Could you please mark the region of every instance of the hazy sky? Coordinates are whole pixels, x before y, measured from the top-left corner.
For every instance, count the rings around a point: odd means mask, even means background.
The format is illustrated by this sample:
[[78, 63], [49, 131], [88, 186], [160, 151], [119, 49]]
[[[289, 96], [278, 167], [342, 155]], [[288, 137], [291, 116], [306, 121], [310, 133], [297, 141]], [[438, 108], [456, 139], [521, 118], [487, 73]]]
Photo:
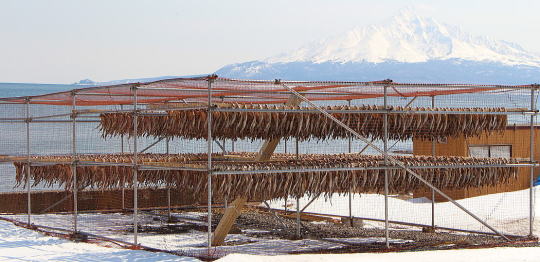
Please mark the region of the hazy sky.
[[412, 6], [419, 15], [432, 17], [441, 22], [462, 26], [463, 31], [518, 43], [528, 50], [540, 53], [540, 0], [457, 0], [447, 1], [425, 0], [374, 0], [370, 1], [336, 0], [261, 1], [253, 0], [226, 1], [134, 0], [94, 0], [90, 1], [62, 0], [0, 0], [0, 82], [70, 83], [86, 78], [98, 81], [168, 75], [204, 74], [213, 72], [226, 64], [256, 60], [298, 47], [309, 42], [345, 31], [353, 27], [382, 22], [395, 14], [402, 8]]

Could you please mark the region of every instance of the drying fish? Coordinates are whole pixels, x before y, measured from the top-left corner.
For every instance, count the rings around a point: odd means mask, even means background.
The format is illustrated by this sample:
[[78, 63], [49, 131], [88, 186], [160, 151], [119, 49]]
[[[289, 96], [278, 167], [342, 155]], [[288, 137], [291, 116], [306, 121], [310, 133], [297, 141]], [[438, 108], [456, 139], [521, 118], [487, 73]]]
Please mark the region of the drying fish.
[[[212, 136], [217, 139], [249, 139], [296, 138], [302, 141], [313, 139], [320, 140], [351, 137], [351, 133], [318, 112], [314, 108], [304, 107], [293, 107], [281, 105], [252, 105], [222, 104], [217, 107], [225, 107], [231, 109], [245, 109], [254, 111], [229, 111], [225, 112], [215, 111], [212, 117]], [[504, 108], [430, 108], [388, 107], [388, 129], [389, 139], [396, 140], [405, 140], [415, 138], [438, 141], [450, 137], [464, 136], [466, 137], [477, 136], [485, 132], [493, 132], [505, 129], [507, 124], [507, 116]], [[137, 134], [141, 136], [160, 137], [166, 136], [190, 139], [207, 139], [207, 110], [201, 109], [176, 111], [172, 110], [165, 112], [161, 115], [144, 114], [139, 116]], [[360, 134], [370, 138], [383, 139], [383, 106], [365, 106], [338, 106], [328, 107], [324, 109], [339, 111], [331, 114], [343, 122]], [[129, 112], [101, 113], [100, 129], [104, 137], [124, 135], [133, 135], [133, 114]], [[484, 112], [501, 112], [501, 114], [481, 114]], [[284, 112], [284, 110], [297, 110], [300, 112]]]
[[[244, 195], [252, 199], [269, 199], [285, 197], [322, 194], [328, 196], [333, 193], [362, 192], [382, 192], [384, 188], [384, 158], [380, 156], [353, 154], [324, 155], [320, 154], [308, 154], [296, 156], [295, 154], [276, 154], [268, 161], [253, 161], [257, 153], [236, 153], [232, 155], [236, 161], [232, 161], [226, 156], [214, 154], [213, 171], [245, 171], [241, 174], [222, 174], [213, 176], [213, 195], [231, 197]], [[510, 164], [518, 163], [516, 159], [459, 157], [441, 156], [393, 156], [398, 160], [410, 167], [430, 167], [414, 169], [418, 174], [441, 189], [452, 189], [495, 185], [512, 181], [516, 176], [518, 167]], [[120, 187], [121, 181], [125, 181], [130, 186], [133, 180], [132, 174], [133, 156], [126, 154], [105, 154], [101, 155], [79, 155], [80, 165], [77, 166], [77, 179], [79, 188], [87, 187], [104, 189]], [[166, 185], [172, 185], [195, 194], [206, 194], [207, 190], [207, 172], [190, 170], [152, 170], [144, 169], [138, 171], [138, 181], [140, 185], [154, 187]], [[61, 185], [70, 190], [73, 186], [71, 156], [33, 156], [32, 161], [41, 163], [30, 168], [30, 177], [35, 185], [42, 183], [46, 185]], [[138, 154], [138, 165], [168, 167], [197, 167], [206, 168], [207, 154]], [[411, 192], [426, 185], [402, 169], [395, 167], [390, 168], [390, 192], [397, 193]], [[15, 162], [17, 183], [25, 186], [27, 164], [23, 162]], [[330, 168], [347, 168], [347, 171], [322, 171]], [[260, 170], [271, 171], [263, 174]], [[473, 167], [473, 165], [483, 165], [483, 167]], [[97, 163], [102, 165], [87, 165]]]

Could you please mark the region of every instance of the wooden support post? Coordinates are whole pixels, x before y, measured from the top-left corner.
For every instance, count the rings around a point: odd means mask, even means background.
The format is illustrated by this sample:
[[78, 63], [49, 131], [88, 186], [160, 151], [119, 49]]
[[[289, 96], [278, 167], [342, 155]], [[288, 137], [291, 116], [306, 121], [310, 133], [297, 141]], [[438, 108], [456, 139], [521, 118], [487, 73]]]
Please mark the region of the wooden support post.
[[226, 210], [226, 211], [215, 231], [213, 235], [212, 244], [214, 246], [219, 246], [223, 244], [226, 237], [235, 222], [235, 221], [240, 214], [242, 209], [247, 201], [247, 197], [237, 197], [231, 204]]
[[[212, 238], [212, 242], [211, 242], [213, 246], [218, 246], [222, 245], [226, 237], [230, 231], [245, 204], [248, 197], [242, 196], [236, 198], [226, 210], [215, 231]], [[258, 161], [268, 161], [271, 157], [275, 150], [281, 139], [279, 138], [275, 138], [270, 140], [266, 140], [259, 151], [259, 153], [255, 160]], [[288, 98], [288, 99], [285, 105], [290, 106], [297, 106], [303, 101], [293, 94]]]

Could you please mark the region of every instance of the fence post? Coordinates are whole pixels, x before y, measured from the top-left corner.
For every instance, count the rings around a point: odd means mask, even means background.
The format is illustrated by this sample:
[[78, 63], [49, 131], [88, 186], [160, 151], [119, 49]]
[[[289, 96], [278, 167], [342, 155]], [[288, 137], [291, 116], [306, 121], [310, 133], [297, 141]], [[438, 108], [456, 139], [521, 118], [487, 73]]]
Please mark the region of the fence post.
[[[125, 210], [125, 177], [122, 177], [121, 186], [121, 190], [122, 206], [122, 210]], [[121, 154], [124, 154], [124, 135], [122, 134], [120, 135], [121, 143]], [[123, 105], [120, 105], [120, 109], [122, 113], [123, 111]]]
[[[531, 86], [531, 109], [534, 113], [530, 117], [530, 161], [532, 165], [535, 159], [534, 157], [535, 151], [534, 145], [535, 141], [534, 139], [535, 133], [534, 119], [536, 115], [535, 88], [536, 90], [537, 86]], [[529, 201], [529, 236], [533, 237], [534, 225], [534, 170], [534, 166], [530, 166], [530, 178]]]
[[389, 223], [388, 200], [389, 188], [388, 165], [388, 111], [387, 102], [388, 104], [387, 97], [387, 87], [385, 84], [384, 89], [384, 100], [383, 100], [385, 112], [383, 116], [383, 140], [384, 162], [385, 167], [384, 172], [384, 189], [385, 211], [385, 239], [386, 247], [389, 248]]
[[77, 168], [77, 162], [76, 137], [76, 119], [77, 115], [76, 108], [76, 92], [72, 90], [71, 94], [72, 98], [72, 112], [71, 116], [72, 120], [72, 168], [73, 183], [72, 185], [73, 195], [73, 223], [74, 233], [77, 234], [78, 228], [78, 223], [77, 219], [78, 213], [78, 191]]
[[133, 212], [134, 236], [134, 244], [138, 246], [138, 151], [137, 147], [138, 135], [138, 117], [139, 113], [138, 110], [137, 91], [138, 85], [132, 86], [133, 100], [133, 165], [132, 169], [133, 175], [133, 204], [134, 208]]
[[[170, 175], [166, 177], [170, 180], [168, 181], [167, 182], [167, 193], [168, 217], [169, 223], [171, 220], [171, 183], [170, 181], [171, 177]], [[169, 149], [169, 139], [167, 136], [165, 143], [166, 141], [166, 152], [167, 156], [170, 152]]]
[[26, 144], [27, 164], [26, 173], [27, 181], [26, 179], [27, 195], [27, 224], [30, 225], [31, 223], [31, 199], [30, 178], [30, 169], [31, 167], [30, 150], [30, 99], [28, 96], [25, 100], [26, 100], [26, 110], [25, 108], [26, 114]]
[[[353, 187], [351, 183], [349, 190], [348, 198], [349, 210], [349, 218], [351, 228], [354, 224], [353, 222], [352, 209], [352, 187]], [[352, 153], [352, 136], [348, 138], [348, 153]], [[351, 100], [348, 100], [348, 105], [350, 110], [351, 103]]]
[[[431, 220], [432, 229], [435, 230], [435, 192], [432, 188], [431, 191], [431, 195], [432, 193], [431, 202]], [[432, 138], [432, 146], [431, 150], [432, 152], [432, 156], [436, 156], [436, 142], [434, 138]], [[434, 108], [435, 106], [435, 96], [432, 96], [431, 99], [431, 107]]]
[[212, 245], [212, 206], [211, 208], [212, 202], [212, 154], [213, 150], [212, 127], [212, 84], [214, 80], [214, 76], [209, 76], [208, 81], [208, 92], [207, 125], [208, 132], [207, 136], [207, 151], [208, 157], [207, 164], [208, 174], [207, 180], [208, 178], [207, 187], [208, 194], [207, 205], [207, 209], [208, 215], [207, 213], [208, 233], [208, 253]]

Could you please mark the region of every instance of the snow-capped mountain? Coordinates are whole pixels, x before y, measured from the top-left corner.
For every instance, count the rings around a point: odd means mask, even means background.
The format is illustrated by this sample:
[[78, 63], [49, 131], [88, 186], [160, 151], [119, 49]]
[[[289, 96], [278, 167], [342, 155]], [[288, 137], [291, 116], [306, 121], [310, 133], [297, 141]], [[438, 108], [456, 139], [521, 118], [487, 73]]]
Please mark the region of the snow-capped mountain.
[[266, 59], [269, 63], [304, 62], [312, 62], [316, 63], [329, 62], [371, 62], [378, 63], [387, 61], [408, 62], [425, 62], [431, 60], [460, 59], [474, 61], [487, 61], [513, 65], [519, 64], [524, 65], [540, 66], [540, 57], [531, 54], [516, 44], [503, 41], [498, 41], [485, 37], [477, 37], [464, 32], [457, 27], [443, 24], [438, 22], [434, 19], [421, 17], [407, 10], [401, 12], [385, 24], [355, 28], [341, 35], [334, 36], [318, 42], [307, 45], [294, 51]]
[[469, 34], [457, 27], [438, 22], [434, 19], [422, 17], [409, 10], [404, 10], [384, 23], [357, 28], [304, 46], [298, 49], [258, 61], [229, 65], [217, 71], [218, 75], [228, 77], [269, 79], [278, 78], [291, 79], [320, 80], [323, 75], [326, 79], [359, 80], [373, 80], [381, 78], [389, 78], [400, 81], [500, 82], [538, 82], [540, 78], [540, 55], [534, 54], [525, 50], [517, 44]]

